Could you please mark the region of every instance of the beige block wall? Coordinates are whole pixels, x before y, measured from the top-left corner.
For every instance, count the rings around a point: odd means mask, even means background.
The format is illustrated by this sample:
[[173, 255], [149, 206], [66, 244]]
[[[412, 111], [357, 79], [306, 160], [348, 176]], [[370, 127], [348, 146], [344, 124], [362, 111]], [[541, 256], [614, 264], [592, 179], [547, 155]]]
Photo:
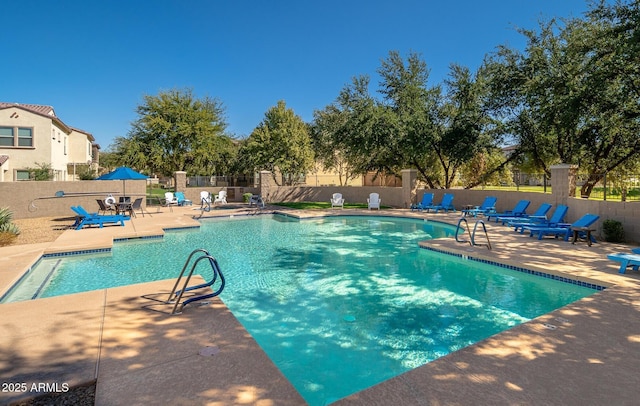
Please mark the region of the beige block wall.
[[[90, 211], [97, 211], [96, 198], [104, 199], [110, 191], [117, 196], [123, 193], [123, 181], [77, 181], [75, 182], [0, 182], [0, 207], [9, 207], [15, 218], [58, 217], [73, 216], [70, 205], [81, 205]], [[370, 193], [375, 192], [380, 194], [383, 205], [398, 208], [404, 208], [403, 188], [380, 187], [281, 187], [269, 188], [269, 202], [290, 201], [330, 201], [333, 193], [340, 192], [348, 203], [366, 203]], [[628, 242], [640, 243], [640, 202], [614, 202], [575, 198], [568, 198], [569, 211], [566, 220], [572, 223], [586, 213], [598, 214], [600, 218], [595, 225], [597, 235], [602, 236], [602, 225], [605, 219], [613, 219], [622, 222]], [[526, 199], [531, 201], [528, 212], [533, 212], [542, 203], [558, 204], [552, 194], [487, 190], [443, 189], [423, 190], [416, 191], [416, 201], [420, 201], [425, 191], [434, 193], [434, 201], [439, 203], [444, 193], [454, 193], [454, 206], [459, 209], [465, 205], [480, 205], [486, 196], [497, 196], [497, 211], [511, 210], [520, 199]], [[200, 205], [200, 192], [204, 189], [216, 195], [221, 189], [227, 189], [229, 195], [228, 202], [242, 202], [242, 193], [259, 193], [257, 188], [186, 188], [185, 195], [195, 205]], [[146, 191], [146, 180], [126, 181], [126, 195], [143, 197]], [[68, 195], [62, 198], [54, 198], [56, 191], [63, 191]], [[92, 195], [70, 195], [74, 193], [92, 193]]]
[[250, 187], [201, 187], [197, 188], [193, 188], [187, 188], [183, 191], [186, 199], [191, 200], [193, 205], [200, 205], [201, 203], [200, 193], [203, 191], [207, 191], [212, 195], [217, 195], [222, 189], [227, 191], [227, 203], [238, 202], [242, 202], [242, 196], [244, 193], [259, 194], [258, 188]]
[[[332, 193], [342, 193], [346, 202], [359, 203], [366, 203], [369, 193], [376, 192], [380, 194], [383, 205], [399, 208], [405, 208], [402, 188], [376, 187], [281, 187], [270, 188], [270, 202], [289, 201], [330, 201]], [[569, 210], [566, 217], [567, 222], [574, 222], [585, 214], [589, 213], [599, 215], [600, 219], [595, 223], [596, 233], [602, 240], [602, 225], [605, 219], [614, 219], [622, 222], [628, 242], [640, 243], [640, 202], [609, 202], [569, 197], [567, 203]], [[567, 197], [563, 196], [559, 198], [550, 193], [518, 192], [511, 191], [452, 189], [420, 189], [416, 191], [414, 203], [421, 200], [425, 192], [434, 193], [434, 202], [440, 202], [444, 193], [454, 193], [454, 205], [458, 211], [466, 205], [480, 205], [486, 196], [493, 196], [497, 197], [496, 209], [500, 212], [511, 210], [520, 199], [531, 200], [528, 212], [533, 213], [541, 203], [549, 203], [553, 205], [552, 212], [558, 204], [565, 204], [556, 200]]]
[[[73, 205], [80, 205], [90, 212], [97, 212], [98, 206], [96, 199], [105, 199], [110, 192], [117, 198], [123, 195], [124, 183], [120, 180], [108, 181], [93, 180], [89, 181], [46, 181], [0, 182], [0, 207], [8, 207], [13, 213], [14, 219], [45, 217], [70, 217], [75, 215], [70, 208]], [[131, 196], [133, 201], [136, 197], [144, 197], [146, 193], [146, 180], [127, 180], [126, 185], [126, 196]], [[64, 191], [65, 197], [55, 197], [57, 191]], [[143, 205], [147, 203], [143, 199]]]
[[402, 194], [402, 188], [378, 187], [373, 186], [357, 187], [350, 187], [346, 186], [342, 187], [337, 186], [319, 187], [303, 187], [282, 186], [278, 187], [272, 187], [269, 192], [269, 202], [321, 201], [325, 201], [329, 202], [334, 193], [342, 193], [346, 203], [362, 203], [366, 204], [370, 193], [379, 193], [381, 200], [381, 204], [385, 206], [399, 207], [403, 207]]

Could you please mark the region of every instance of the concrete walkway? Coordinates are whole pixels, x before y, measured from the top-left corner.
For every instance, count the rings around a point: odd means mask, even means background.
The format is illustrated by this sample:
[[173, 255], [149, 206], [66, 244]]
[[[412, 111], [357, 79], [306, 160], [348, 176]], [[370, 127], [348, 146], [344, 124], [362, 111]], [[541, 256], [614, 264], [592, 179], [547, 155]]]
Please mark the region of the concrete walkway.
[[[179, 316], [169, 316], [170, 308], [161, 301], [173, 285], [173, 281], [162, 281], [24, 302], [0, 305], [0, 383], [26, 385], [0, 391], [0, 405], [41, 394], [41, 390], [64, 391], [64, 387], [97, 381], [96, 405], [199, 404], [301, 405], [305, 402], [219, 299], [209, 304], [189, 307]], [[637, 272], [617, 273], [617, 264], [606, 259], [607, 253], [628, 252], [629, 246], [601, 243], [589, 247], [584, 243], [572, 244], [551, 239], [538, 241], [490, 222], [488, 231], [494, 250], [456, 243], [452, 238], [423, 243], [431, 248], [571, 277], [609, 287], [603, 291], [339, 401], [337, 405], [545, 404], [552, 405], [635, 405], [640, 394], [637, 378], [640, 366], [640, 277]], [[198, 212], [187, 206], [133, 219], [124, 226], [65, 231], [54, 243], [0, 248], [0, 295], [9, 287], [44, 253], [110, 247], [113, 239], [157, 235], [165, 228], [197, 226]], [[379, 213], [345, 210], [328, 214], [371, 214], [411, 216], [456, 224], [459, 215], [414, 213], [404, 210], [384, 210]], [[236, 208], [212, 211], [206, 215], [249, 215], [257, 212], [239, 204]], [[300, 216], [318, 216], [321, 212], [290, 212]]]

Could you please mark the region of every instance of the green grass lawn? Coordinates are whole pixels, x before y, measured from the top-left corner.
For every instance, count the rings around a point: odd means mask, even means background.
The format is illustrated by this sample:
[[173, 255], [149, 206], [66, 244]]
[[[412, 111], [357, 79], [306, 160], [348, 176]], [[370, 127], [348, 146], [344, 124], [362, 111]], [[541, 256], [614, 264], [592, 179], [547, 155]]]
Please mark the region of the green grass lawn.
[[[274, 205], [282, 206], [291, 208], [304, 210], [325, 209], [331, 209], [331, 202], [278, 202], [276, 203], [271, 203]], [[368, 205], [364, 203], [345, 203], [343, 208], [367, 209]], [[382, 206], [382, 208], [388, 208], [388, 206]]]

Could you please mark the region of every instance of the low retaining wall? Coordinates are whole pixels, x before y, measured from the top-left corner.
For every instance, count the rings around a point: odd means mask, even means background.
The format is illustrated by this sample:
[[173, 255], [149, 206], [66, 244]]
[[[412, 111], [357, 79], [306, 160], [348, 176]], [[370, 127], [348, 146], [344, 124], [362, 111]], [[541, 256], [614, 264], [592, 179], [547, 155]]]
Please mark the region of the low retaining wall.
[[[69, 208], [73, 205], [81, 205], [91, 212], [97, 211], [96, 199], [103, 199], [112, 194], [117, 197], [122, 195], [125, 187], [125, 182], [121, 181], [95, 181], [44, 182], [0, 182], [0, 207], [8, 207], [13, 213], [14, 219], [45, 217], [69, 217], [75, 215]], [[454, 193], [454, 205], [458, 209], [466, 205], [479, 205], [488, 195], [497, 196], [497, 211], [504, 211], [513, 208], [519, 200], [526, 199], [531, 201], [529, 212], [534, 211], [541, 203], [566, 204], [570, 207], [566, 218], [567, 222], [573, 222], [586, 213], [598, 214], [600, 218], [596, 225], [597, 233], [602, 239], [602, 226], [604, 221], [608, 219], [620, 221], [623, 225], [627, 242], [640, 242], [640, 202], [621, 202], [603, 201], [575, 198], [565, 198], [550, 194], [510, 191], [451, 189], [415, 190], [413, 203], [420, 201], [425, 192], [434, 193], [434, 201], [439, 203], [444, 193]], [[355, 187], [351, 186], [335, 187], [292, 187], [270, 185], [261, 192], [268, 202], [291, 201], [330, 201], [333, 193], [341, 193], [347, 203], [366, 203], [369, 194], [375, 192], [380, 194], [382, 205], [398, 208], [408, 208], [412, 202], [404, 201], [409, 194], [401, 187]], [[261, 193], [259, 188], [233, 188], [213, 187], [211, 188], [188, 188], [184, 190], [186, 198], [192, 201], [194, 205], [200, 205], [200, 191], [205, 190], [215, 195], [224, 188], [229, 193], [228, 202], [242, 202], [242, 193]], [[144, 197], [146, 192], [146, 180], [131, 180], [126, 182], [126, 195], [133, 197]], [[65, 196], [55, 197], [58, 191], [63, 191]]]
[[[589, 213], [599, 215], [600, 219], [595, 225], [597, 235], [602, 239], [602, 227], [604, 220], [610, 219], [620, 221], [623, 225], [627, 242], [640, 242], [640, 202], [617, 202], [583, 199], [570, 197], [563, 201], [553, 194], [545, 193], [466, 189], [420, 189], [416, 191], [413, 203], [421, 201], [424, 193], [434, 193], [434, 202], [440, 202], [444, 193], [454, 193], [454, 205], [458, 210], [466, 205], [480, 205], [486, 196], [493, 196], [497, 197], [496, 209], [500, 212], [512, 209], [519, 200], [523, 199], [532, 201], [527, 212], [532, 213], [541, 203], [551, 203], [555, 207], [559, 204], [565, 204], [570, 207], [565, 220], [570, 223], [574, 222], [585, 214]], [[403, 201], [402, 188], [382, 187], [352, 187], [348, 186], [316, 187], [290, 187], [282, 186], [278, 187], [270, 186], [269, 191], [268, 202], [291, 201], [330, 201], [333, 193], [341, 193], [347, 203], [366, 203], [370, 193], [375, 192], [380, 194], [383, 205], [399, 208], [406, 208], [410, 206]]]
[[275, 187], [271, 186], [266, 197], [268, 202], [272, 202], [326, 201], [330, 201], [332, 197], [333, 193], [341, 193], [346, 203], [361, 203], [366, 204], [370, 193], [379, 193], [382, 206], [403, 207], [402, 196], [402, 188], [380, 187], [351, 187], [347, 186], [341, 187], [293, 187], [283, 186]]
[[[110, 194], [117, 198], [124, 195], [125, 188], [127, 196], [131, 196], [133, 200], [138, 197], [144, 197], [146, 193], [146, 180], [129, 180], [125, 181], [119, 180], [90, 180], [86, 181], [35, 181], [13, 182], [0, 182], [0, 207], [7, 207], [12, 211], [14, 219], [45, 217], [71, 217], [76, 215], [69, 207], [80, 205], [90, 212], [98, 212], [97, 198], [103, 200]], [[56, 197], [56, 192], [63, 192], [64, 196]], [[147, 204], [143, 199], [143, 205]]]

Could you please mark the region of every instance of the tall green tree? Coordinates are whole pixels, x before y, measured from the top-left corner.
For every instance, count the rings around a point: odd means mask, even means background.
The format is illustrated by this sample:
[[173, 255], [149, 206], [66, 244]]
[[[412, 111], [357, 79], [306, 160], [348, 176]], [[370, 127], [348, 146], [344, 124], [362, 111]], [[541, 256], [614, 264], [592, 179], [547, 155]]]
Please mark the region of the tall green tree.
[[388, 166], [396, 171], [408, 167], [416, 168], [425, 182], [432, 188], [440, 183], [438, 177], [442, 172], [433, 170], [433, 164], [437, 161], [438, 157], [433, 147], [440, 143], [442, 134], [438, 118], [441, 99], [441, 86], [429, 87], [428, 83], [429, 73], [426, 63], [418, 53], [410, 52], [405, 61], [397, 51], [391, 51], [386, 59], [382, 61], [378, 72], [382, 79], [379, 92], [383, 96], [382, 103], [395, 118], [388, 123], [394, 126], [385, 140], [384, 148], [388, 150], [385, 156], [388, 161]]
[[[99, 156], [99, 165], [105, 172], [109, 172], [113, 170], [117, 167], [124, 165], [121, 161], [119, 153], [114, 152], [114, 145], [110, 145], [108, 150], [100, 151]], [[114, 144], [119, 143], [119, 137], [114, 138]]]
[[502, 110], [504, 119], [515, 136], [519, 154], [526, 156], [528, 161], [549, 174], [549, 166], [559, 162], [576, 164], [589, 175], [581, 190], [581, 194], [588, 196], [607, 171], [611, 171], [640, 155], [640, 84], [638, 62], [640, 58], [637, 27], [640, 4], [636, 1], [609, 3], [602, 1], [592, 7], [586, 18], [559, 22], [554, 20], [540, 24], [539, 30], [521, 30], [528, 40], [524, 53], [503, 47], [488, 62], [487, 67], [493, 76], [491, 82], [494, 93], [494, 101]]
[[339, 134], [346, 124], [349, 116], [347, 112], [342, 107], [334, 103], [325, 107], [323, 110], [315, 110], [313, 123], [309, 125], [309, 131], [316, 162], [322, 169], [327, 170], [334, 171], [338, 176], [340, 186], [346, 185], [349, 181], [354, 179], [360, 175], [356, 166], [351, 161], [348, 156], [348, 152], [339, 142]]
[[321, 110], [314, 112], [314, 120], [311, 127], [314, 150], [326, 169], [331, 169], [339, 171], [344, 174], [344, 181], [366, 173], [370, 171], [385, 172], [393, 171], [392, 164], [388, 159], [389, 151], [386, 147], [388, 140], [392, 133], [393, 124], [389, 109], [376, 101], [369, 93], [369, 76], [362, 75], [353, 78], [351, 83], [344, 87], [335, 101]]
[[[247, 168], [254, 171], [265, 170], [271, 171], [277, 184], [292, 184], [301, 176], [305, 175], [314, 167], [314, 153], [311, 146], [311, 140], [307, 125], [293, 110], [287, 107], [285, 101], [278, 101], [277, 105], [267, 111], [263, 120], [253, 131], [241, 147], [239, 154], [242, 160], [247, 163]], [[277, 177], [277, 173], [281, 174], [281, 178]]]
[[222, 103], [216, 99], [206, 97], [197, 99], [191, 90], [171, 90], [162, 92], [155, 96], [148, 95], [144, 97], [144, 103], [138, 106], [136, 110], [138, 117], [133, 123], [127, 137], [116, 139], [115, 149], [124, 163], [137, 168], [169, 175], [178, 170], [183, 170], [195, 175], [219, 173], [225, 170], [225, 161], [233, 144], [225, 132], [227, 126]]
[[[443, 168], [445, 187], [448, 188], [452, 186], [457, 175], [462, 167], [477, 157], [492, 156], [502, 140], [500, 127], [485, 104], [487, 89], [485, 82], [484, 72], [481, 68], [474, 74], [466, 67], [454, 64], [450, 68], [449, 77], [445, 80], [446, 96], [440, 107], [440, 117], [439, 124], [441, 131], [440, 139], [432, 145], [437, 154]], [[484, 171], [477, 174], [477, 177], [467, 178], [466, 188], [471, 188], [484, 181], [494, 172], [500, 170], [500, 165], [488, 165], [483, 167]], [[480, 159], [485, 163], [494, 162]]]
[[479, 152], [492, 148], [496, 145], [495, 131], [491, 132], [492, 120], [484, 105], [486, 87], [468, 69], [452, 64], [450, 77], [446, 84], [447, 92], [443, 94], [441, 86], [429, 87], [428, 82], [428, 70], [426, 64], [418, 54], [412, 53], [404, 61], [398, 52], [392, 51], [378, 70], [381, 78], [379, 90], [380, 98], [376, 99], [368, 93], [369, 79], [364, 76], [358, 77], [343, 89], [335, 102], [316, 115], [316, 124], [331, 141], [333, 146], [343, 152], [352, 167], [361, 172], [371, 171], [397, 173], [403, 168], [412, 167], [417, 169], [421, 177], [429, 187], [451, 187], [462, 164]]

